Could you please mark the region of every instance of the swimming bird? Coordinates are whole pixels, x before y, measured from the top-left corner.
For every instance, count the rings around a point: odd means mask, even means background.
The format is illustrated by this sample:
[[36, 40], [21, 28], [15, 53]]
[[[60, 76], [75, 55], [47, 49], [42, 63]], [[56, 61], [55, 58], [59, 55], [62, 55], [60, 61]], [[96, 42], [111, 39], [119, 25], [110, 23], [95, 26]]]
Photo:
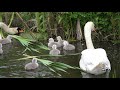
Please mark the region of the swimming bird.
[[10, 34], [19, 34], [23, 32], [25, 31], [20, 28], [18, 27], [9, 28], [5, 23], [1, 22], [0, 23], [0, 27], [6, 32]]
[[65, 50], [75, 50], [75, 46], [71, 44], [70, 45], [68, 41], [64, 41], [63, 44], [64, 45], [63, 48]]
[[86, 23], [84, 27], [84, 34], [86, 43], [87, 49], [83, 50], [81, 53], [81, 55], [82, 53], [81, 58], [79, 62], [79, 65], [81, 69], [91, 74], [97, 75], [105, 73], [107, 70], [111, 70], [111, 67], [110, 62], [108, 58], [105, 50], [101, 48], [99, 48], [95, 49], [92, 42], [91, 35], [91, 31], [94, 31], [95, 30], [94, 23], [90, 21]]
[[2, 35], [0, 33], [0, 39], [2, 39]]
[[38, 59], [34, 58], [31, 60], [33, 61], [25, 65], [25, 70], [33, 70], [38, 68], [39, 66], [38, 62], [37, 64], [37, 60]]
[[63, 41], [61, 37], [62, 36], [57, 36], [57, 40], [60, 45], [63, 46], [64, 39]]
[[0, 43], [5, 44], [11, 43], [12, 41], [11, 42], [12, 36], [10, 35], [9, 34], [6, 38], [0, 39]]
[[60, 53], [60, 51], [58, 50], [56, 45], [54, 44], [52, 47], [52, 49], [49, 53], [49, 54], [54, 55], [59, 55]]
[[49, 46], [51, 49], [54, 44], [58, 47], [56, 48], [61, 47], [61, 43], [60, 45], [57, 41], [56, 43], [53, 38], [49, 38], [48, 48]]

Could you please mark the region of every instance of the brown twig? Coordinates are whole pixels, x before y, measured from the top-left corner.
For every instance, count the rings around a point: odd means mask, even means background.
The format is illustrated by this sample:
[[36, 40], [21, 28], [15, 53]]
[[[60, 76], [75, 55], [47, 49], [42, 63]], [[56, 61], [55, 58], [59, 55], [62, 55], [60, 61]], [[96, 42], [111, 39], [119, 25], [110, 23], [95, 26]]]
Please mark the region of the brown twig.
[[22, 18], [18, 12], [15, 13], [18, 15], [18, 16], [28, 29], [29, 29], [28, 25], [26, 23]]

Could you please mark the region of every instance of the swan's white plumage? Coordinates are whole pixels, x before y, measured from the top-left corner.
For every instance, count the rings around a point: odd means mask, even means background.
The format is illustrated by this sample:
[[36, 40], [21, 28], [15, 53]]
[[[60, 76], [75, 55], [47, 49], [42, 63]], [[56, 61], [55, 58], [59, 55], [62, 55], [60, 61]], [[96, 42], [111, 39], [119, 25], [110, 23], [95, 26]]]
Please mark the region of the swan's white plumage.
[[25, 30], [20, 29], [18, 32], [18, 27], [10, 28], [4, 23], [2, 22], [0, 22], [0, 28], [1, 28], [6, 32], [10, 34], [17, 34], [24, 31]]
[[88, 27], [83, 29], [85, 30], [84, 32], [86, 36], [85, 37], [86, 41], [87, 42], [85, 43], [90, 45], [87, 45], [87, 49], [84, 50], [80, 53], [82, 54], [81, 57], [79, 64], [81, 69], [88, 72], [89, 73], [94, 74], [96, 75], [101, 74], [105, 72], [106, 72], [107, 69], [111, 70], [110, 62], [109, 61], [105, 50], [101, 48], [94, 49], [94, 47], [92, 43], [91, 36], [92, 35], [88, 35], [92, 33], [91, 32], [90, 30], [94, 27], [91, 27], [93, 23], [90, 22], [89, 24], [89, 22], [84, 25]]
[[0, 33], [0, 39], [2, 39], [2, 35]]
[[[92, 70], [94, 70], [97, 66], [97, 65], [101, 64], [99, 63], [106, 65], [101, 67], [101, 66], [98, 67], [102, 69], [100, 70], [105, 69], [111, 69], [109, 60], [108, 60], [105, 50], [101, 48], [97, 48], [99, 49], [87, 49], [83, 51], [82, 50], [82, 54], [80, 62], [80, 68], [84, 70], [84, 71], [88, 71], [90, 73], [95, 74], [93, 73], [97, 74], [101, 74], [101, 72], [92, 72]], [[104, 70], [103, 71], [104, 73]]]

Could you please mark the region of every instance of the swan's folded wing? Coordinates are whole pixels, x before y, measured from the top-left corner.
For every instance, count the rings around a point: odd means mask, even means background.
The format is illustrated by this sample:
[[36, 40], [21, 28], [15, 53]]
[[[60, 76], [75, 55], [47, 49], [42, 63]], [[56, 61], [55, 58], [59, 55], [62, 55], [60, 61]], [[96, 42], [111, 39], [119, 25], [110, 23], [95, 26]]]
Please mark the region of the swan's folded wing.
[[[99, 63], [103, 62], [101, 63], [109, 64], [109, 61], [107, 57], [106, 53], [104, 49], [98, 48], [100, 49], [87, 49], [83, 51], [82, 50], [81, 62], [82, 64], [81, 65], [82, 69], [83, 67], [86, 68], [86, 70], [90, 71], [94, 69], [98, 64], [99, 66]], [[83, 66], [83, 65], [84, 65], [85, 66]]]

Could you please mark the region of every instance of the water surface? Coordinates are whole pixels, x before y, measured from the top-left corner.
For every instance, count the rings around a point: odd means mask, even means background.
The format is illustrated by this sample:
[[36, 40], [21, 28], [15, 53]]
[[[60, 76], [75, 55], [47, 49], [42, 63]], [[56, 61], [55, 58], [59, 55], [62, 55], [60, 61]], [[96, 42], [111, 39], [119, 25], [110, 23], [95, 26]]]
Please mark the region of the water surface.
[[[69, 69], [68, 72], [69, 74], [61, 72], [60, 72], [62, 76], [59, 76], [50, 71], [48, 68], [41, 63], [39, 61], [39, 65], [40, 64], [38, 69], [33, 71], [25, 71], [24, 67], [26, 63], [32, 62], [31, 61], [31, 59], [21, 60], [17, 60], [17, 59], [25, 57], [22, 55], [26, 53], [21, 53], [24, 51], [24, 47], [18, 42], [14, 40], [13, 39], [13, 43], [5, 45], [3, 45], [4, 54], [0, 55], [0, 78], [119, 78], [120, 76], [120, 71], [119, 73], [120, 67], [120, 52], [119, 54], [120, 48], [120, 44], [117, 44], [115, 45], [109, 42], [94, 42], [95, 49], [101, 47], [105, 49], [107, 53], [109, 60], [110, 60], [112, 69], [109, 74], [102, 75], [98, 76], [95, 76], [83, 73], [78, 70], [73, 70]], [[76, 46], [76, 50], [72, 52], [66, 52], [62, 51], [63, 56], [65, 53], [65, 56], [57, 57], [41, 56], [40, 58], [46, 59], [57, 62], [62, 62], [68, 64], [72, 66], [76, 66], [79, 67], [79, 62], [81, 55], [81, 51], [85, 49], [86, 49], [86, 47], [84, 43], [83, 45], [79, 42], [74, 42], [76, 43], [72, 43]], [[33, 52], [26, 52], [27, 54], [32, 55], [39, 55], [43, 54], [44, 55], [49, 54], [49, 51], [41, 50], [41, 54]], [[76, 55], [75, 55], [76, 53], [80, 53]], [[72, 54], [74, 55], [71, 55]]]

